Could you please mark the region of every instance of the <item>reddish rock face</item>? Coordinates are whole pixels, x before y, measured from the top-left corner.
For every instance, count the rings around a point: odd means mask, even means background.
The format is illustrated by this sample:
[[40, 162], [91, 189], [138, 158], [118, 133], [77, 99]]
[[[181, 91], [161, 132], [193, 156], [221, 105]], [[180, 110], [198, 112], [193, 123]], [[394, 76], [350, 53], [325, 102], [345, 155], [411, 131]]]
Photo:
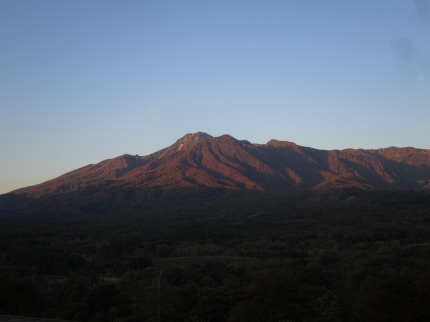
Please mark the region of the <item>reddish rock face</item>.
[[320, 150], [299, 146], [291, 142], [272, 140], [265, 144], [252, 144], [247, 141], [240, 141], [228, 135], [213, 137], [205, 133], [199, 132], [192, 134], [188, 134], [178, 140], [171, 146], [147, 156], [138, 156], [124, 155], [95, 164], [83, 167], [41, 184], [16, 190], [12, 193], [35, 197], [55, 194], [87, 188], [96, 188], [108, 186], [129, 187], [159, 187], [166, 189], [181, 187], [202, 186], [232, 189], [249, 189], [275, 191], [296, 188], [308, 189], [342, 187], [351, 186], [365, 188], [398, 189], [430, 189], [430, 150], [391, 147], [386, 149], [368, 150], [356, 149], [336, 150]]

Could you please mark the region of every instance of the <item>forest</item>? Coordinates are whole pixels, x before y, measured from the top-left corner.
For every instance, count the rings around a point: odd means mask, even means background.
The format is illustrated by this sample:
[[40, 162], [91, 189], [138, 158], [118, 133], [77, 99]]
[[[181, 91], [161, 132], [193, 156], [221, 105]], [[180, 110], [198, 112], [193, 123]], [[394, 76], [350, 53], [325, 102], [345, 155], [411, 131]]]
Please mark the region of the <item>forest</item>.
[[80, 321], [231, 321], [315, 322], [358, 321], [430, 321], [430, 193], [426, 191], [385, 191], [348, 188], [328, 190], [299, 190], [274, 193], [236, 192], [213, 189], [186, 189], [168, 192], [155, 188], [143, 190], [87, 190], [28, 201], [6, 195], [1, 196], [0, 229], [0, 315], [21, 316]]

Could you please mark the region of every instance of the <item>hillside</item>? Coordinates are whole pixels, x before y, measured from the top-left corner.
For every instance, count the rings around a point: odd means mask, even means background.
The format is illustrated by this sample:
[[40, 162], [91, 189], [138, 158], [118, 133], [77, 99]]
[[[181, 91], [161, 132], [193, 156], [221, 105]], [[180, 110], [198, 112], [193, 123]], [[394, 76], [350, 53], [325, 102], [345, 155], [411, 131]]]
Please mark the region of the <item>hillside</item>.
[[36, 185], [15, 190], [11, 193], [32, 197], [57, 194], [91, 188], [112, 187], [143, 188], [156, 187], [166, 190], [174, 188], [200, 187], [221, 188], [236, 190], [280, 191], [287, 189], [319, 189], [349, 187], [389, 189], [428, 189], [430, 185], [430, 150], [392, 147], [372, 150], [356, 149], [334, 150], [321, 150], [300, 146], [288, 141], [271, 140], [265, 144], [253, 144], [245, 140], [238, 140], [228, 135], [213, 137], [205, 133], [199, 132], [192, 134], [188, 134], [176, 141], [173, 145], [147, 156], [124, 155], [72, 171], [52, 180]]

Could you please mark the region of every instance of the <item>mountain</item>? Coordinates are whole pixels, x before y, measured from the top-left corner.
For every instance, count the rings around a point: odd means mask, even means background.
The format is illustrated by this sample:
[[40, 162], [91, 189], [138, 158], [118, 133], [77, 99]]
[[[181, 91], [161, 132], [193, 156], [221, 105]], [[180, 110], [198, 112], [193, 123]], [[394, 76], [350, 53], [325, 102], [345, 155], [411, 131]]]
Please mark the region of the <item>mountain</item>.
[[224, 188], [236, 190], [278, 191], [289, 189], [321, 189], [345, 187], [388, 189], [430, 189], [430, 150], [391, 147], [383, 149], [367, 150], [362, 149], [322, 150], [300, 146], [288, 141], [271, 140], [265, 144], [253, 144], [245, 140], [239, 140], [229, 135], [214, 137], [205, 133], [199, 132], [186, 135], [167, 148], [146, 156], [124, 155], [95, 164], [85, 166], [54, 179], [40, 184], [15, 190], [11, 193], [28, 197], [37, 197], [93, 188], [141, 188], [158, 187], [165, 190], [176, 188], [199, 187]]

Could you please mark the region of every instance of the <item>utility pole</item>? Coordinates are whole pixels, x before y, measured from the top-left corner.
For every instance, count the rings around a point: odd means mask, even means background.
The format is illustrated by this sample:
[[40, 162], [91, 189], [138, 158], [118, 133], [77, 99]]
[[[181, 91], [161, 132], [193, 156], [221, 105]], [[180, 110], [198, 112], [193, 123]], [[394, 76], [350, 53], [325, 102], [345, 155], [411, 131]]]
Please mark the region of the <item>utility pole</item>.
[[161, 279], [161, 275], [162, 271], [160, 269], [160, 272], [158, 276], [157, 277], [157, 321], [159, 322], [161, 321], [160, 308], [160, 297]]

